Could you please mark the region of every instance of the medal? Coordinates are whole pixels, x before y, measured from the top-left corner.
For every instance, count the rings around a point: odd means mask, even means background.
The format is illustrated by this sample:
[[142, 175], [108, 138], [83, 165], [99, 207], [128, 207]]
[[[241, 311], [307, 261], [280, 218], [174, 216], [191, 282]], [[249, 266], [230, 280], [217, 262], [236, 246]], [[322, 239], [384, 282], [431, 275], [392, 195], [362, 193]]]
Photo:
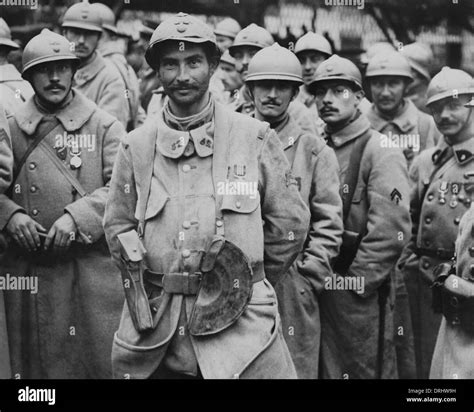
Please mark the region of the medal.
[[74, 170], [78, 169], [80, 168], [82, 164], [82, 160], [80, 156], [82, 152], [79, 150], [77, 146], [72, 146], [70, 149], [70, 156], [71, 154], [70, 163], [70, 168]]
[[70, 165], [71, 169], [75, 170], [76, 169], [80, 168], [82, 164], [82, 160], [79, 156], [75, 155], [71, 157], [70, 161]]
[[457, 197], [456, 195], [453, 195], [449, 204], [449, 205], [451, 208], [455, 208], [458, 204]]
[[445, 204], [446, 202], [445, 196], [448, 191], [448, 182], [444, 181], [442, 181], [438, 190], [439, 194], [439, 203], [441, 204]]

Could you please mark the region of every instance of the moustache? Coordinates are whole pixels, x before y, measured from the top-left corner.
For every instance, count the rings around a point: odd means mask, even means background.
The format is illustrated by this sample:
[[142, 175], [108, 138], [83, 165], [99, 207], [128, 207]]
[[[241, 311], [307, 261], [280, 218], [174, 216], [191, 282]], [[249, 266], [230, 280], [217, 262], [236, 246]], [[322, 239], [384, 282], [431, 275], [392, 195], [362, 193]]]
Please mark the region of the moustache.
[[47, 91], [55, 89], [65, 90], [67, 89], [63, 86], [58, 84], [51, 84], [53, 85], [49, 85], [44, 89]]
[[261, 104], [266, 105], [277, 105], [277, 106], [281, 105], [281, 102], [277, 101], [279, 100], [273, 99], [268, 99], [261, 102], [263, 103]]
[[338, 109], [328, 106], [324, 106], [320, 111], [322, 114], [332, 112], [338, 112]]

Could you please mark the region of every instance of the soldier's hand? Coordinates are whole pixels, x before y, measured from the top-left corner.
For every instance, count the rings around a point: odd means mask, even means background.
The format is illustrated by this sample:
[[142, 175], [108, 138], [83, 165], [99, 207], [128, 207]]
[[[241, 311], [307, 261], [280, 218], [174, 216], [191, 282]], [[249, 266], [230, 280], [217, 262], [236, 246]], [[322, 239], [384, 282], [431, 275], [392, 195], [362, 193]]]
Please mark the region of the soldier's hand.
[[19, 246], [29, 251], [36, 251], [41, 245], [41, 241], [37, 231], [46, 232], [46, 229], [28, 215], [21, 212], [17, 212], [11, 217], [6, 226], [6, 230]]
[[54, 223], [50, 229], [46, 238], [44, 248], [45, 250], [49, 248], [52, 243], [53, 253], [58, 254], [62, 254], [66, 252], [69, 248], [73, 239], [74, 239], [76, 234], [77, 228], [75, 221], [69, 213], [66, 213], [61, 217]]

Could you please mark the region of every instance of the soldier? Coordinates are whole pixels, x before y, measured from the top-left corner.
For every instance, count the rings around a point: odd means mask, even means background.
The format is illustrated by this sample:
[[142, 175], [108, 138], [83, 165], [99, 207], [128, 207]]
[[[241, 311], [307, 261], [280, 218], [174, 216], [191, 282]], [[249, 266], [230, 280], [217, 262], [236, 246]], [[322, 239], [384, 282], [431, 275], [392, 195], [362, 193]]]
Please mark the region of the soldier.
[[107, 62], [97, 50], [102, 31], [102, 20], [97, 10], [87, 0], [71, 6], [65, 13], [62, 25], [64, 36], [71, 42], [75, 54], [81, 61], [74, 78], [74, 87], [104, 110], [118, 119], [126, 127], [130, 115], [125, 84], [117, 68], [111, 63]]
[[459, 232], [456, 242], [456, 265], [445, 264], [441, 266], [447, 268], [437, 277], [435, 289], [439, 289], [438, 296], [439, 301], [438, 306], [439, 311], [444, 313], [437, 339], [430, 371], [430, 379], [474, 379], [474, 312], [473, 308], [474, 302], [474, 267], [473, 263], [474, 253], [474, 205], [472, 202], [470, 209], [464, 214], [459, 226]]
[[433, 54], [429, 45], [418, 42], [413, 43], [402, 47], [400, 51], [408, 60], [410, 64], [413, 79], [412, 83], [408, 85], [406, 92], [406, 97], [412, 101], [418, 109], [430, 115], [428, 108], [426, 106], [426, 93], [428, 85], [431, 79], [430, 70], [433, 64], [434, 58]]
[[10, 29], [4, 19], [0, 18], [0, 102], [8, 112], [13, 112], [17, 111], [21, 104], [31, 97], [34, 94], [30, 84], [21, 78], [20, 74], [13, 64], [9, 64], [7, 58], [9, 53], [13, 50], [19, 49], [19, 45], [12, 41]]
[[15, 378], [107, 378], [111, 376], [110, 355], [113, 332], [117, 329], [124, 298], [119, 278], [110, 258], [101, 224], [114, 160], [120, 138], [125, 137], [125, 131], [118, 121], [71, 87], [78, 60], [71, 51], [68, 39], [45, 29], [26, 45], [23, 56], [23, 77], [31, 83], [36, 94], [19, 111], [9, 118], [14, 158], [14, 171], [11, 188], [6, 195], [0, 195], [0, 228], [9, 238], [9, 246], [1, 268], [1, 275], [14, 285], [21, 281], [28, 290], [6, 290], [5, 296], [12, 369]]
[[222, 54], [229, 49], [232, 45], [237, 34], [241, 31], [241, 27], [239, 23], [235, 19], [231, 18], [225, 18], [217, 24], [215, 28], [214, 33], [216, 37], [217, 44]]
[[407, 286], [414, 332], [417, 373], [418, 378], [428, 379], [436, 338], [440, 324], [440, 315], [433, 312], [430, 286], [434, 279], [433, 270], [435, 266], [448, 261], [454, 256], [454, 245], [461, 217], [472, 202], [474, 185], [473, 171], [474, 141], [472, 134], [473, 119], [472, 108], [464, 106], [474, 92], [474, 80], [466, 73], [460, 70], [445, 68], [431, 80], [427, 93], [427, 106], [431, 111], [437, 127], [444, 137], [438, 143], [436, 147], [428, 149], [415, 158], [409, 174], [414, 186], [411, 195], [411, 211], [413, 226], [411, 239], [404, 249], [397, 266], [403, 275]]
[[260, 50], [252, 59], [249, 65], [246, 83], [253, 98], [256, 118], [268, 122], [271, 128], [275, 130], [292, 168], [292, 174], [297, 179], [300, 193], [311, 212], [311, 221], [305, 246], [287, 274], [275, 287], [282, 319], [283, 332], [295, 365], [298, 377], [306, 379], [318, 379], [320, 335], [320, 326], [318, 296], [323, 290], [326, 278], [332, 276], [331, 262], [338, 254], [343, 229], [342, 218], [342, 204], [339, 194], [339, 171], [336, 157], [333, 150], [328, 147], [322, 138], [303, 131], [288, 112], [289, 103], [295, 99], [303, 82], [301, 66], [296, 56], [290, 51], [276, 44]]
[[321, 329], [321, 374], [323, 378], [387, 378], [396, 377], [395, 355], [393, 344], [393, 294], [391, 274], [392, 268], [399, 256], [410, 230], [408, 203], [409, 187], [405, 160], [401, 151], [397, 149], [381, 147], [381, 135], [370, 127], [368, 119], [358, 111], [358, 106], [363, 97], [360, 70], [349, 60], [334, 55], [319, 65], [309, 89], [315, 96], [319, 113], [327, 125], [325, 130], [329, 145], [334, 148], [339, 163], [344, 227], [343, 240], [339, 257], [334, 262], [335, 276], [324, 284], [325, 289], [320, 297]]
[[308, 86], [314, 78], [314, 74], [318, 66], [325, 60], [332, 55], [332, 49], [328, 40], [324, 37], [318, 34], [311, 32], [309, 32], [304, 35], [296, 42], [294, 51], [300, 62], [303, 70], [303, 79], [304, 83], [301, 87], [297, 99], [310, 109], [315, 119], [319, 134], [322, 135], [324, 127], [324, 123], [320, 118], [317, 110], [314, 96], [309, 93], [307, 89]]
[[231, 57], [229, 52], [225, 51], [222, 55], [220, 60], [219, 67], [220, 76], [225, 90], [228, 94], [228, 98], [226, 104], [234, 110], [235, 110], [238, 103], [238, 94], [243, 84], [240, 75], [237, 71], [235, 67], [235, 59]]
[[[252, 23], [237, 34], [233, 45], [229, 48], [229, 52], [236, 62], [236, 69], [240, 73], [243, 83], [247, 75], [249, 62], [254, 55], [261, 49], [265, 47], [271, 46], [274, 42], [272, 35], [264, 28]], [[289, 112], [292, 114], [296, 121], [303, 129], [311, 134], [317, 134], [316, 121], [309, 110], [299, 100], [293, 100], [289, 107]], [[252, 115], [255, 109], [251, 97], [245, 84], [244, 84], [238, 95], [239, 102], [237, 106], [237, 111], [245, 114]]]
[[129, 109], [129, 117], [127, 120], [127, 132], [143, 124], [146, 114], [140, 103], [139, 88], [138, 79], [133, 69], [128, 63], [124, 55], [123, 46], [118, 39], [119, 33], [115, 21], [115, 14], [109, 7], [101, 3], [95, 3], [91, 5], [102, 18], [102, 26], [103, 32], [99, 44], [98, 49], [104, 58], [115, 66], [120, 74], [126, 88], [126, 97]]
[[396, 51], [376, 54], [368, 63], [366, 74], [373, 100], [372, 106], [367, 115], [373, 128], [387, 137], [382, 143], [388, 146], [402, 149], [409, 167], [414, 157], [424, 150], [436, 145], [440, 135], [431, 117], [417, 109], [411, 100], [404, 97], [408, 86], [413, 80], [409, 63], [403, 55]]
[[120, 148], [111, 183], [111, 193], [104, 219], [106, 234], [113, 256], [121, 268], [128, 305], [124, 309], [120, 326], [116, 334], [112, 357], [114, 377], [149, 378], [194, 377], [217, 378], [296, 378], [296, 373], [282, 333], [274, 289], [269, 282], [276, 283], [301, 250], [309, 222], [309, 211], [300, 197], [288, 163], [276, 137], [266, 123], [232, 112], [213, 100], [208, 88], [210, 77], [218, 65], [220, 53], [212, 29], [197, 19], [182, 12], [159, 25], [152, 37], [146, 56], [148, 63], [156, 69], [169, 99], [160, 114], [127, 136]]

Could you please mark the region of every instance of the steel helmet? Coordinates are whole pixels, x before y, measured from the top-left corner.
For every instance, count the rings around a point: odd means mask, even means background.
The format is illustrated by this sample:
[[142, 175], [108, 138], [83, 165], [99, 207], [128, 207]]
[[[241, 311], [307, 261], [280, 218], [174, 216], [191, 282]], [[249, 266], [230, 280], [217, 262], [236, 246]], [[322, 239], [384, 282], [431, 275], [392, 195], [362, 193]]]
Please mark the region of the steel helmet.
[[370, 59], [367, 67], [365, 76], [368, 78], [379, 76], [398, 76], [406, 78], [413, 82], [413, 78], [408, 60], [399, 52], [395, 51], [388, 52], [380, 53]]
[[386, 42], [376, 42], [367, 48], [366, 52], [362, 55], [361, 59], [361, 63], [366, 64], [376, 55], [383, 53], [395, 51], [395, 50], [394, 46], [390, 43]]
[[264, 28], [253, 23], [240, 31], [235, 38], [233, 45], [228, 49], [232, 57], [239, 46], [252, 46], [260, 48], [264, 48], [270, 46], [275, 42], [271, 34]]
[[295, 49], [295, 55], [304, 51], [316, 51], [325, 54], [328, 58], [332, 53], [332, 49], [330, 44], [328, 40], [323, 36], [319, 34], [313, 32], [309, 32], [304, 35], [296, 42]]
[[71, 50], [70, 42], [63, 36], [46, 29], [42, 29], [41, 33], [31, 39], [26, 45], [23, 52], [22, 61], [23, 66], [22, 73], [22, 77], [25, 78], [27, 71], [40, 64], [53, 61], [65, 60], [69, 60], [77, 65], [80, 61]]
[[155, 30], [150, 40], [150, 42], [145, 54], [146, 61], [151, 67], [155, 67], [156, 58], [159, 47], [163, 42], [168, 40], [181, 41], [202, 44], [207, 43], [212, 45], [215, 50], [216, 56], [220, 56], [220, 52], [217, 46], [216, 38], [211, 28], [206, 24], [197, 18], [181, 12], [176, 15], [162, 22]]
[[249, 63], [247, 76], [245, 80], [247, 82], [261, 80], [283, 80], [295, 82], [299, 84], [303, 84], [302, 75], [302, 70], [300, 62], [294, 53], [275, 42], [272, 46], [264, 48], [256, 53]]
[[102, 33], [102, 19], [100, 13], [98, 13], [96, 8], [95, 8], [86, 0], [71, 6], [66, 12], [63, 19], [62, 28], [75, 28]]
[[235, 60], [230, 54], [228, 50], [226, 50], [222, 55], [220, 59], [221, 62], [224, 62], [229, 64], [235, 66]]
[[228, 37], [232, 39], [234, 39], [241, 30], [241, 26], [240, 25], [235, 19], [231, 18], [225, 18], [216, 25], [214, 32], [215, 35], [220, 35]]
[[0, 46], [7, 46], [14, 49], [18, 49], [19, 45], [16, 43], [12, 41], [11, 32], [9, 27], [5, 20], [2, 18], [0, 18]]
[[319, 82], [331, 80], [344, 80], [355, 84], [358, 89], [362, 89], [362, 77], [360, 71], [354, 63], [347, 59], [337, 55], [333, 55], [320, 64], [315, 73], [315, 78], [309, 85], [308, 89], [312, 93]]
[[422, 43], [417, 42], [404, 46], [400, 51], [408, 60], [411, 66], [414, 70], [418, 72], [429, 81], [431, 77], [429, 70], [432, 65], [434, 58], [431, 48], [427, 45]]
[[[427, 106], [437, 101], [450, 97], [454, 97], [458, 95], [469, 94], [467, 95], [474, 94], [474, 80], [467, 72], [457, 69], [453, 69], [445, 66], [437, 75], [435, 75], [429, 84], [427, 91]], [[470, 106], [471, 101], [468, 105]]]
[[91, 5], [94, 10], [101, 17], [102, 21], [102, 28], [108, 30], [115, 34], [119, 34], [116, 25], [116, 18], [113, 10], [106, 5], [102, 3], [94, 3]]

